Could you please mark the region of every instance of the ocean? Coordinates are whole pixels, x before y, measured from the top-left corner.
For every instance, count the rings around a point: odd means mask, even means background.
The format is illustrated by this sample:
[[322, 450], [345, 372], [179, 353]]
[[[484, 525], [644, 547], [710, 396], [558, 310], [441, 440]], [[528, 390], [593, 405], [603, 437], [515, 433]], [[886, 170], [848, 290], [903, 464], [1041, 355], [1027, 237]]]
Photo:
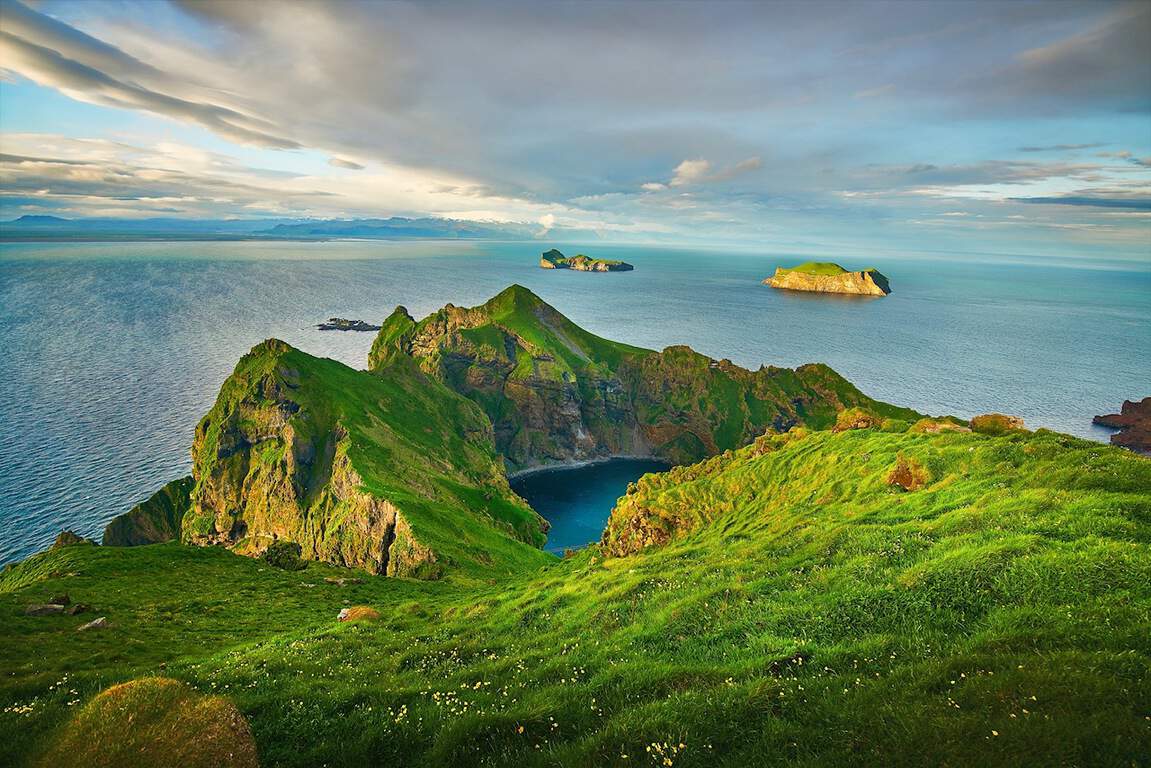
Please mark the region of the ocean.
[[637, 267], [632, 273], [595, 274], [539, 270], [538, 254], [553, 243], [329, 241], [253, 242], [9, 243], [0, 245], [0, 562], [16, 561], [46, 546], [62, 527], [98, 538], [104, 523], [190, 469], [189, 450], [195, 426], [240, 356], [261, 340], [276, 336], [308, 352], [363, 367], [373, 334], [317, 331], [314, 325], [334, 315], [379, 323], [400, 303], [419, 318], [447, 303], [477, 305], [512, 283], [524, 284], [577, 323], [602, 336], [653, 349], [679, 343], [747, 367], [826, 362], [872, 396], [934, 414], [972, 415], [996, 410], [1024, 417], [1027, 423], [1105, 442], [1110, 431], [1090, 425], [1093, 414], [1116, 411], [1123, 400], [1151, 395], [1151, 262], [1047, 261], [1023, 257], [901, 256], [843, 262], [850, 268], [876, 266], [890, 278], [894, 293], [880, 300], [777, 292], [759, 283], [779, 265], [791, 265], [811, 258], [783, 253], [602, 245], [585, 246], [589, 255], [626, 259]]

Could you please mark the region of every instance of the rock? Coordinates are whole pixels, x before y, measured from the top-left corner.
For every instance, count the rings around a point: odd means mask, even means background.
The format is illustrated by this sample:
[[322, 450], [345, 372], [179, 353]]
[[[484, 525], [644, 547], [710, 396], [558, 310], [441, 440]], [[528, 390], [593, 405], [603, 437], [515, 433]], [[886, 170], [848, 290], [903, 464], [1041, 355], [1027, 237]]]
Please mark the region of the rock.
[[71, 600], [69, 595], [65, 593], [51, 598], [48, 602], [51, 604], [66, 606], [71, 605]]
[[1094, 417], [1093, 424], [1120, 430], [1109, 438], [1112, 444], [1130, 449], [1140, 453], [1151, 454], [1151, 397], [1147, 397], [1140, 401], [1124, 401], [1119, 414], [1100, 415]]
[[936, 434], [946, 432], [961, 432], [966, 433], [971, 432], [970, 428], [946, 419], [942, 419], [925, 418], [919, 420], [912, 425], [908, 431], [913, 433]]
[[853, 430], [877, 428], [882, 425], [882, 419], [862, 408], [855, 407], [842, 410], [837, 416], [833, 432], [840, 432]]
[[926, 468], [914, 458], [910, 458], [900, 454], [895, 465], [889, 473], [886, 480], [888, 484], [900, 487], [907, 491], [915, 491], [926, 485], [930, 481], [930, 476]]
[[973, 417], [970, 421], [970, 427], [973, 432], [992, 435], [1000, 435], [1024, 429], [1024, 420], [1018, 417], [996, 413], [990, 413]]
[[306, 563], [301, 558], [302, 548], [298, 543], [290, 541], [274, 541], [263, 553], [263, 559], [272, 566], [284, 570], [295, 571], [305, 569]]
[[348, 584], [359, 584], [363, 583], [363, 579], [358, 578], [338, 577], [327, 577], [323, 580], [329, 584], [341, 586], [344, 586]]
[[565, 257], [558, 249], [552, 249], [542, 254], [539, 265], [543, 269], [569, 269], [577, 271], [598, 272], [607, 272], [630, 271], [634, 270], [634, 265], [618, 260], [593, 259], [582, 254], [571, 257]]
[[372, 325], [361, 320], [352, 320], [336, 317], [329, 319], [326, 323], [322, 323], [315, 326], [320, 330], [328, 331], [330, 330], [362, 332], [371, 331], [379, 331], [381, 326]]
[[26, 607], [25, 611], [25, 615], [30, 616], [43, 616], [64, 614], [66, 606], [58, 604], [31, 604]]
[[91, 611], [91, 606], [83, 603], [77, 603], [68, 607], [64, 612], [68, 615], [76, 615]]
[[873, 268], [851, 272], [836, 264], [828, 262], [809, 262], [792, 268], [777, 267], [775, 274], [771, 277], [764, 280], [763, 284], [779, 289], [809, 292], [877, 296], [887, 296], [891, 291], [889, 282], [883, 274]]
[[175, 540], [180, 537], [181, 522], [190, 505], [190, 494], [195, 482], [190, 475], [168, 483], [151, 496], [128, 511], [114, 518], [105, 528], [102, 540], [103, 546], [139, 546]]
[[90, 630], [103, 629], [109, 627], [108, 622], [106, 617], [99, 617], [77, 628], [77, 631], [86, 631]]
[[246, 719], [233, 703], [224, 697], [204, 695], [177, 680], [153, 677], [138, 679], [110, 687], [93, 698], [55, 732], [45, 746], [45, 753], [35, 765], [56, 768], [94, 768], [116, 766], [164, 766], [184, 768], [257, 768], [259, 764], [255, 743]]
[[378, 611], [368, 606], [353, 606], [341, 610], [338, 615], [338, 621], [343, 622], [376, 620], [381, 617]]
[[70, 530], [61, 530], [51, 546], [52, 549], [83, 544], [95, 544], [92, 540], [83, 537]]

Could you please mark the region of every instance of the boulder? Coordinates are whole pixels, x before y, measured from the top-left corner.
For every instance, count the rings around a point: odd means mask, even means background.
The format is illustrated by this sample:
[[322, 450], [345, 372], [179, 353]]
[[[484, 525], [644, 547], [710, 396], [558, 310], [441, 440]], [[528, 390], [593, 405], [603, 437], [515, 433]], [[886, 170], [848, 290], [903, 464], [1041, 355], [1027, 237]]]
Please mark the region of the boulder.
[[989, 413], [973, 417], [970, 422], [971, 430], [978, 433], [993, 435], [999, 435], [1024, 429], [1024, 420], [1019, 417], [996, 413]]
[[58, 604], [31, 604], [26, 607], [25, 611], [25, 615], [30, 616], [43, 616], [64, 614], [66, 606]]
[[338, 615], [339, 622], [364, 621], [376, 620], [381, 617], [378, 611], [368, 606], [353, 606], [341, 610]]
[[143, 678], [111, 687], [96, 696], [59, 729], [38, 761], [30, 764], [44, 768], [174, 768], [258, 768], [256, 747], [249, 725], [240, 711], [226, 697], [202, 695], [180, 681], [164, 678]]
[[56, 537], [50, 549], [54, 549], [81, 544], [93, 544], [93, 541], [67, 529], [63, 529]]
[[99, 617], [77, 628], [77, 631], [86, 631], [90, 630], [103, 629], [108, 627], [108, 622], [106, 617]]
[[926, 468], [917, 460], [900, 454], [896, 463], [889, 473], [886, 480], [888, 484], [900, 487], [907, 491], [915, 491], [926, 485], [930, 480], [930, 476]]
[[862, 408], [855, 407], [842, 410], [838, 413], [833, 431], [840, 432], [852, 430], [876, 428], [882, 426], [883, 420], [874, 414]]

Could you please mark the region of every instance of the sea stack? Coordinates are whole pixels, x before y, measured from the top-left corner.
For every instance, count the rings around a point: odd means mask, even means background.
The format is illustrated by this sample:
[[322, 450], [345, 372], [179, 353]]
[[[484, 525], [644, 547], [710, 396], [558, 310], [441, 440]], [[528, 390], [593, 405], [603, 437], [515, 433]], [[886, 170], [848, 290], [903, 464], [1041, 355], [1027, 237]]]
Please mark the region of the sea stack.
[[799, 291], [874, 296], [886, 296], [892, 291], [886, 277], [876, 269], [870, 268], [859, 271], [849, 271], [838, 264], [827, 262], [809, 262], [792, 268], [778, 267], [774, 275], [762, 282], [774, 288]]

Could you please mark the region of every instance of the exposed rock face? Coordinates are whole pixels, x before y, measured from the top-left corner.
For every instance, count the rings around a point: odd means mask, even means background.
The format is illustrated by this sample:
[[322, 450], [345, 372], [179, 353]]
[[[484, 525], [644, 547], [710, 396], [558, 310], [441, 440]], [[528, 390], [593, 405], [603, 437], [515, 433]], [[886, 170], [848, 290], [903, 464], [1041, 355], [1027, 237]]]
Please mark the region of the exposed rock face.
[[797, 369], [763, 368], [753, 371], [676, 346], [657, 352], [608, 341], [585, 331], [526, 289], [515, 285], [480, 307], [462, 308], [449, 305], [418, 323], [400, 306], [385, 323], [368, 360], [373, 370], [399, 359], [415, 359], [421, 369], [482, 406], [494, 425], [496, 445], [511, 470], [619, 455], [653, 455], [681, 464], [748, 443], [768, 428], [784, 430], [801, 423], [830, 427], [840, 409], [857, 405], [882, 410], [888, 416], [914, 420], [920, 414], [874, 402], [824, 365], [807, 365]]
[[476, 407], [409, 366], [391, 370], [387, 380], [300, 353], [279, 340], [269, 340], [244, 357], [222, 389], [216, 404], [197, 428], [193, 451], [195, 484], [190, 495], [190, 510], [183, 518], [182, 537], [188, 543], [223, 545], [243, 554], [260, 555], [275, 542], [296, 542], [303, 557], [393, 576], [437, 577], [441, 572], [439, 546], [453, 546], [437, 537], [433, 518], [418, 526], [425, 516], [453, 512], [494, 536], [511, 536], [533, 544], [542, 543], [544, 522], [510, 491], [492, 448], [490, 427]]
[[633, 265], [622, 261], [602, 259], [594, 259], [581, 254], [568, 258], [556, 249], [552, 249], [542, 254], [539, 266], [545, 269], [569, 269], [578, 271], [601, 272], [607, 272], [630, 271], [634, 269]]
[[191, 475], [169, 483], [143, 502], [113, 519], [105, 529], [101, 543], [106, 546], [138, 546], [179, 539], [182, 519], [190, 505], [190, 495], [194, 482]]
[[878, 271], [873, 269], [851, 272], [833, 264], [819, 264], [810, 266], [823, 268], [818, 270], [805, 270], [806, 265], [792, 269], [779, 267], [773, 276], [762, 282], [774, 288], [799, 291], [874, 296], [887, 296], [891, 291], [887, 278]]
[[1151, 397], [1147, 397], [1140, 401], [1124, 401], [1119, 414], [1094, 416], [1093, 423], [1120, 430], [1109, 438], [1112, 444], [1127, 448], [1142, 453], [1151, 454]]
[[51, 549], [55, 549], [68, 546], [72, 546], [82, 544], [93, 544], [94, 542], [70, 530], [61, 530], [51, 546]]
[[973, 417], [970, 421], [970, 427], [972, 431], [987, 434], [997, 435], [1025, 429], [1024, 419], [1018, 417], [996, 413], [990, 413]]

